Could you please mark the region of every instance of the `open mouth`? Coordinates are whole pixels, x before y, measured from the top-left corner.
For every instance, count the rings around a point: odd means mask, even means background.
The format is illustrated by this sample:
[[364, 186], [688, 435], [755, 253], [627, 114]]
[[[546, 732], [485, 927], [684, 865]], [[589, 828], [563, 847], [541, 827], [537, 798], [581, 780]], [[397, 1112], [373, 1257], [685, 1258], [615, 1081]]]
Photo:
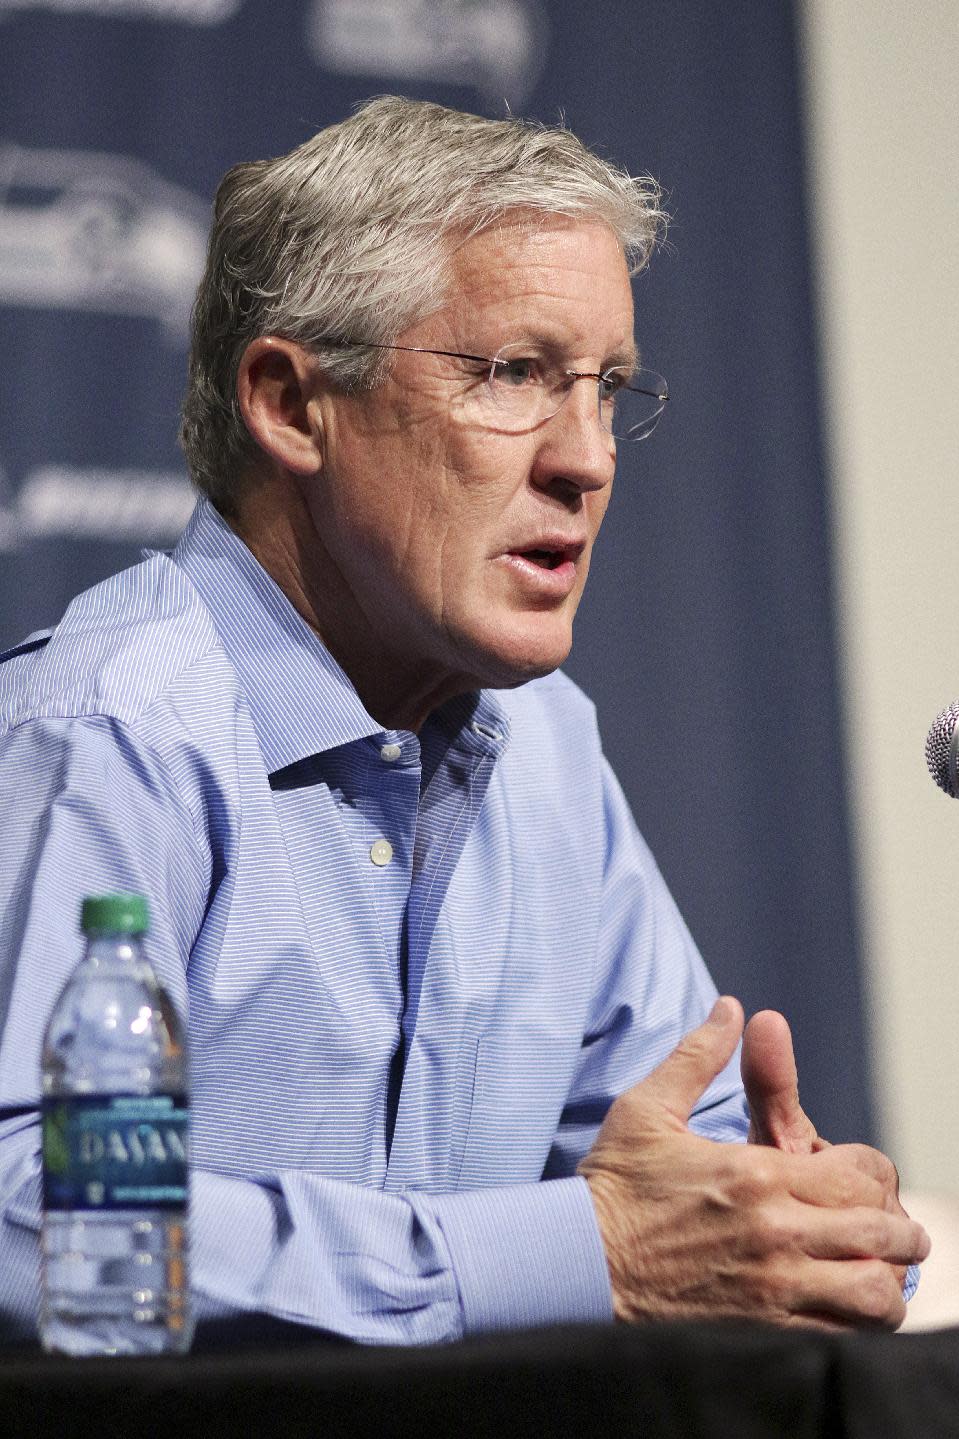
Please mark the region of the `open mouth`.
[[532, 549], [526, 551], [518, 552], [520, 557], [545, 569], [551, 570], [557, 568], [566, 558], [565, 552], [560, 550]]
[[510, 550], [503, 557], [514, 567], [514, 571], [521, 584], [532, 588], [532, 592], [541, 597], [545, 595], [562, 598], [569, 594], [575, 586], [579, 572], [578, 561], [585, 548], [585, 543], [573, 541], [552, 546], [548, 545], [532, 546]]

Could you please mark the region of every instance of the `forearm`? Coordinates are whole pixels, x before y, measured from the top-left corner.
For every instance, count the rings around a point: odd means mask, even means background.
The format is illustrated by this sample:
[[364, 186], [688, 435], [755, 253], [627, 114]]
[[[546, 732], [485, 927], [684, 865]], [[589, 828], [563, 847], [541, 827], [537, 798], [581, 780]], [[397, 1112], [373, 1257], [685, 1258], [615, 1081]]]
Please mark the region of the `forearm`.
[[477, 1331], [611, 1318], [608, 1272], [588, 1189], [581, 1179], [433, 1196], [414, 1192], [391, 1194], [298, 1171], [286, 1171], [271, 1188], [210, 1173], [195, 1174], [192, 1193], [192, 1267], [200, 1314], [253, 1311], [307, 1324], [363, 1342], [414, 1344], [452, 1340]]
[[[612, 1318], [608, 1273], [587, 1186], [581, 1179], [438, 1196], [410, 1192], [390, 1194], [297, 1171], [286, 1171], [273, 1186], [199, 1170], [191, 1176], [191, 1287], [197, 1321], [260, 1313], [308, 1325], [361, 1342], [412, 1344], [443, 1342], [484, 1330]], [[39, 1280], [40, 1184], [36, 1157], [26, 1178], [5, 1193], [0, 1231], [0, 1312], [10, 1338], [35, 1334]]]

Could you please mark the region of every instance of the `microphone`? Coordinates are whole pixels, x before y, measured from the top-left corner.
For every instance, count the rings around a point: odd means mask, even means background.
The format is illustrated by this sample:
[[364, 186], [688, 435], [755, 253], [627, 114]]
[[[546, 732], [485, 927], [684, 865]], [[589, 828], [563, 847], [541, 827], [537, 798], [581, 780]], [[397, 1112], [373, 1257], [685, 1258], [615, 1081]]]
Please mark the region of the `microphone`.
[[925, 748], [925, 757], [930, 774], [938, 786], [951, 797], [959, 798], [959, 701], [955, 701], [941, 712], [934, 721], [928, 733]]

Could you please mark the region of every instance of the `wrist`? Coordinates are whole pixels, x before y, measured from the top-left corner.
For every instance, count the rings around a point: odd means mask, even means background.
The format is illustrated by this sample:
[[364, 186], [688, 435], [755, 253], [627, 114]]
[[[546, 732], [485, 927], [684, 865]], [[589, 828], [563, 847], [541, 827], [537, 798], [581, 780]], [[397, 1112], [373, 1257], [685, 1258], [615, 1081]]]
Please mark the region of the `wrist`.
[[581, 1165], [579, 1172], [586, 1181], [596, 1216], [597, 1226], [605, 1255], [609, 1276], [614, 1317], [617, 1322], [627, 1322], [639, 1318], [634, 1304], [628, 1297], [633, 1287], [628, 1281], [630, 1269], [624, 1258], [630, 1247], [623, 1218], [628, 1208], [623, 1202], [616, 1177], [605, 1171], [586, 1172]]

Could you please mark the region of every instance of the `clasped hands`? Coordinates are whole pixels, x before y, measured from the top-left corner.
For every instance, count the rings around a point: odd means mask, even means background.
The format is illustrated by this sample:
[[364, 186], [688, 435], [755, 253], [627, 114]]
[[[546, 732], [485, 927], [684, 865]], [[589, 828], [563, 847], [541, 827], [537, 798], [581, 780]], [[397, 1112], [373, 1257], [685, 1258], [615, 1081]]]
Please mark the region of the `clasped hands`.
[[[897, 1170], [882, 1153], [863, 1144], [829, 1145], [801, 1109], [790, 1030], [784, 1017], [768, 1010], [754, 1016], [743, 1031], [743, 1012], [736, 999], [719, 998], [706, 1022], [687, 1036], [657, 1069], [615, 1101], [579, 1171], [589, 1184], [609, 1265], [616, 1318], [629, 1321], [729, 1317], [839, 1328], [860, 1325], [896, 1329], [905, 1317], [902, 1287], [907, 1265], [925, 1260], [930, 1248], [928, 1235], [899, 1205]], [[718, 1143], [693, 1134], [687, 1124], [697, 1099], [732, 1056], [742, 1036], [742, 1075], [751, 1115], [748, 1145]]]

